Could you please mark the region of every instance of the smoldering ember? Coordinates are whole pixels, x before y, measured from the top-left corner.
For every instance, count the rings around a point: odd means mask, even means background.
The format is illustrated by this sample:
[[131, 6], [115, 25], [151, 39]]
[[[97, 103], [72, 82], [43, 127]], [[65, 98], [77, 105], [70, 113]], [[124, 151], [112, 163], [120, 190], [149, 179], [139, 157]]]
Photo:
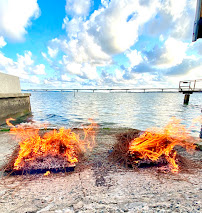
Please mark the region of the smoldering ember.
[[90, 125], [79, 129], [62, 129], [49, 131], [37, 126], [23, 125], [14, 126], [11, 119], [7, 121], [11, 133], [1, 132], [1, 184], [1, 195], [0, 212], [6, 212], [19, 212], [26, 212], [156, 212], [160, 211], [173, 212], [201, 212], [201, 158], [202, 154], [195, 144], [197, 140], [191, 136], [184, 126], [180, 124], [180, 120], [173, 118], [163, 129], [152, 128], [143, 132], [139, 130], [122, 128], [117, 129], [99, 128], [92, 120]]

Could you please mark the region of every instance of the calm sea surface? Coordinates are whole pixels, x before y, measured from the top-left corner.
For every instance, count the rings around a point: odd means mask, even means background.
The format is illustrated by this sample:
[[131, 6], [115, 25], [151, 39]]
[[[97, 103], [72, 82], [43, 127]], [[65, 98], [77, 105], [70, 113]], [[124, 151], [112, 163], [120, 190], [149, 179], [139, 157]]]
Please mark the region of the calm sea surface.
[[[74, 92], [32, 92], [31, 96], [32, 120], [44, 123], [48, 123], [49, 126], [54, 127], [59, 127], [63, 126], [68, 127], [78, 127], [87, 123], [89, 118], [93, 118], [101, 127], [111, 128], [116, 127], [126, 127], [135, 128], [143, 130], [147, 128], [155, 126], [162, 127], [168, 122], [170, 118], [174, 116], [178, 118], [182, 119], [182, 123], [189, 127], [190, 127], [193, 119], [201, 115], [202, 103], [202, 93], [196, 93], [191, 95], [189, 105], [183, 105], [184, 95], [179, 93], [97, 93], [77, 92], [74, 97]], [[200, 124], [198, 124], [191, 128], [192, 134], [198, 136], [200, 131]]]

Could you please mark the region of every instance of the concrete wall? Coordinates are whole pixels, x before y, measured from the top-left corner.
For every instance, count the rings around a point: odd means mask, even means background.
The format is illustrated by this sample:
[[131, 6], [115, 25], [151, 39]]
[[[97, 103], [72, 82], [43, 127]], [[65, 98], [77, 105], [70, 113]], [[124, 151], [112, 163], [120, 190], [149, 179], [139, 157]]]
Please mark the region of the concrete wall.
[[6, 123], [5, 122], [5, 120], [10, 117], [17, 118], [25, 115], [30, 113], [31, 109], [30, 102], [30, 94], [26, 93], [10, 94], [4, 94], [0, 93], [0, 124]]
[[21, 93], [20, 81], [18, 77], [2, 73], [0, 73], [0, 125], [4, 123], [6, 119], [10, 117], [17, 118], [18, 118], [27, 114], [31, 112], [30, 99], [30, 94], [26, 93]]
[[0, 93], [21, 93], [21, 90], [19, 77], [14, 76], [2, 73], [0, 73]]

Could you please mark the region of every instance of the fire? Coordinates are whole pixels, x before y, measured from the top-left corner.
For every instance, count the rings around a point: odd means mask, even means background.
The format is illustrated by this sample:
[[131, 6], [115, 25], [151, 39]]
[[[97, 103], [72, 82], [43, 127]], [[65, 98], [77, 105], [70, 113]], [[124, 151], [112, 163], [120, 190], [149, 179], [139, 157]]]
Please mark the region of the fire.
[[176, 160], [176, 152], [174, 149], [175, 146], [181, 146], [187, 149], [188, 150], [195, 150], [195, 145], [191, 142], [187, 142], [192, 140], [191, 136], [190, 135], [184, 126], [180, 124], [180, 120], [175, 118], [174, 118], [162, 129], [156, 128], [148, 129], [141, 135], [137, 138], [131, 141], [129, 148], [129, 152], [133, 157], [133, 159], [148, 159], [154, 162], [158, 161], [160, 157], [165, 157], [165, 158], [169, 164], [170, 169], [173, 173], [177, 173], [179, 171], [179, 167]]
[[49, 176], [50, 175], [50, 171], [46, 171], [48, 172], [44, 173], [44, 176]]
[[[39, 159], [43, 161], [44, 159], [51, 164], [50, 162], [52, 158], [57, 158], [60, 164], [65, 160], [66, 162], [65, 164], [69, 166], [74, 166], [78, 161], [79, 155], [89, 149], [91, 150], [95, 144], [95, 130], [96, 124], [91, 121], [91, 123], [87, 128], [83, 128], [84, 134], [84, 139], [81, 139], [80, 135], [73, 132], [69, 129], [61, 128], [59, 130], [55, 130], [48, 132], [41, 136], [39, 132], [39, 128], [33, 127], [35, 126], [26, 128], [22, 125], [19, 125], [17, 128], [9, 122], [15, 119], [10, 118], [6, 120], [7, 124], [12, 127], [10, 133], [16, 136], [20, 140], [19, 145], [19, 150], [18, 155], [14, 163], [13, 170], [20, 170], [25, 169], [27, 164], [32, 165], [32, 162], [38, 162]], [[58, 162], [53, 162], [53, 164], [57, 164]]]

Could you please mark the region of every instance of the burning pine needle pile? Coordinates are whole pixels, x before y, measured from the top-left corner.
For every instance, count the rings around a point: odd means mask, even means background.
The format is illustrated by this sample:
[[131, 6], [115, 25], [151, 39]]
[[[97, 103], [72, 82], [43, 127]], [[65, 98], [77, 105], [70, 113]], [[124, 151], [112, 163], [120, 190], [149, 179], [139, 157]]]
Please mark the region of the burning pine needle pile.
[[68, 129], [61, 128], [59, 131], [55, 130], [45, 133], [42, 137], [39, 133], [39, 128], [26, 128], [22, 125], [19, 125], [17, 128], [10, 123], [10, 121], [15, 119], [8, 119], [7, 124], [12, 127], [10, 133], [16, 136], [20, 140], [19, 145], [14, 151], [12, 155], [8, 164], [6, 165], [5, 170], [7, 172], [28, 171], [39, 171], [55, 169], [64, 169], [70, 167], [74, 167], [77, 162], [84, 152], [88, 149], [92, 149], [95, 143], [95, 129], [96, 125], [92, 122], [91, 125], [86, 128], [83, 128], [83, 139], [77, 134]]
[[167, 163], [170, 169], [173, 173], [179, 171], [179, 166], [177, 163], [176, 155], [177, 153], [174, 149], [174, 147], [179, 146], [183, 147], [187, 150], [195, 150], [195, 145], [190, 141], [194, 141], [190, 135], [183, 125], [180, 124], [180, 120], [173, 118], [172, 121], [167, 124], [163, 129], [155, 128], [147, 129], [144, 133], [138, 130], [131, 132], [127, 134], [123, 134], [118, 136], [118, 143], [114, 147], [112, 154], [113, 159], [117, 161], [122, 162], [128, 165], [137, 166], [144, 164], [163, 164]]

